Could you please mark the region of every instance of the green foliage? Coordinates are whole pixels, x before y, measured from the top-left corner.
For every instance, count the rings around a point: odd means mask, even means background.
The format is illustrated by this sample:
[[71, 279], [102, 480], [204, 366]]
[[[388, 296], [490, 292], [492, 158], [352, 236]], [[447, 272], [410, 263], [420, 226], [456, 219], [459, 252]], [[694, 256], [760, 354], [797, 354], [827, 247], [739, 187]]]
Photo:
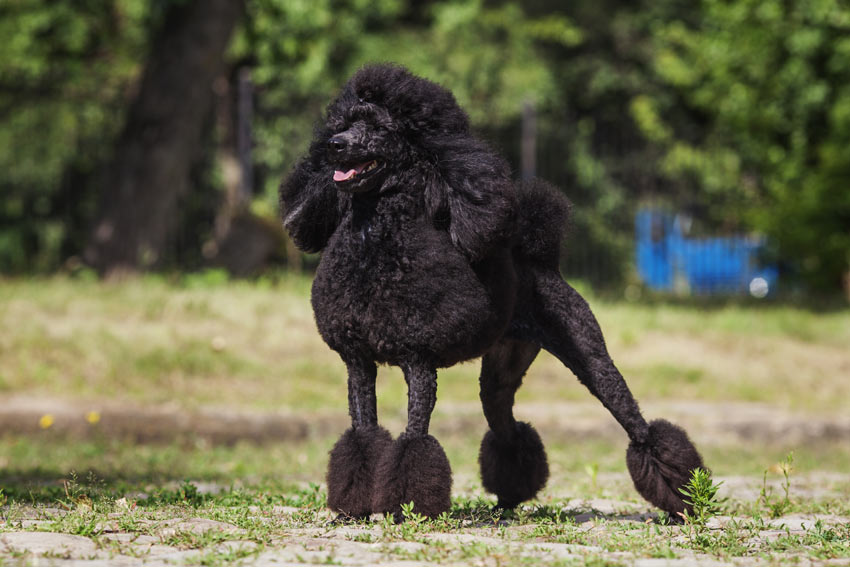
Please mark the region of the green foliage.
[[716, 495], [721, 483], [714, 483], [711, 475], [706, 469], [697, 468], [692, 471], [691, 477], [686, 485], [678, 490], [686, 497], [684, 501], [692, 506], [693, 512], [685, 511], [684, 518], [686, 523], [698, 530], [704, 530], [708, 520], [719, 512], [720, 504]]
[[[451, 88], [475, 126], [518, 166], [519, 115], [524, 101], [532, 102], [538, 110], [538, 173], [562, 187], [574, 202], [573, 240], [582, 244], [571, 249], [563, 269], [596, 285], [618, 286], [629, 278], [634, 208], [641, 199], [661, 200], [702, 220], [708, 233], [757, 230], [769, 236], [776, 253], [809, 288], [837, 290], [850, 265], [850, 193], [845, 186], [850, 167], [850, 8], [838, 0], [702, 0], [696, 4], [667, 0], [634, 3], [615, 0], [574, 3], [458, 0], [418, 3], [407, 0], [251, 0], [228, 54], [231, 68], [249, 66], [257, 89], [253, 129], [257, 198], [253, 208], [274, 216], [277, 183], [307, 147], [313, 124], [345, 79], [365, 62], [392, 60]], [[97, 206], [97, 180], [106, 168], [148, 52], [176, 0], [14, 0], [0, 5], [0, 171], [0, 272], [51, 270], [82, 248]], [[208, 194], [193, 194], [191, 204], [179, 240], [192, 245], [210, 230], [215, 204]], [[214, 170], [219, 132], [211, 118], [199, 162]], [[222, 182], [200, 172], [192, 178], [199, 191]]]
[[94, 0], [86, 2], [13, 2], [4, 5], [0, 14], [0, 33], [6, 42], [0, 55], [0, 109], [5, 119], [0, 135], [0, 166], [5, 184], [16, 185], [57, 183], [66, 162], [82, 150], [81, 162], [92, 158], [100, 148], [91, 148], [88, 144], [104, 134], [116, 109], [108, 106], [118, 96], [139, 63], [131, 54], [143, 46], [145, 39], [142, 26], [145, 9], [145, 2], [117, 2], [110, 0]]
[[538, 104], [553, 100], [553, 77], [535, 42], [540, 38], [548, 38], [572, 44], [580, 40], [580, 34], [565, 18], [529, 19], [518, 4], [508, 3], [495, 7], [485, 7], [480, 0], [466, 0], [436, 3], [429, 12], [426, 25], [412, 28], [401, 34], [375, 35], [362, 43], [357, 63], [385, 59], [387, 53], [393, 53], [394, 60], [450, 88], [462, 106], [466, 108], [474, 125], [490, 128], [497, 127], [518, 116], [525, 100]]
[[4, 47], [0, 52], [0, 172], [0, 193], [0, 271], [41, 270], [55, 267], [69, 232], [85, 230], [85, 222], [92, 214], [97, 197], [82, 183], [109, 154], [110, 144], [120, 126], [128, 86], [138, 71], [147, 40], [148, 2], [141, 0], [89, 0], [85, 2], [63, 0], [54, 2], [32, 1], [4, 2], [0, 8], [0, 37], [4, 37]]
[[692, 511], [685, 511], [683, 517], [690, 541], [695, 547], [708, 550], [717, 543], [710, 533], [707, 524], [710, 519], [719, 513], [721, 506], [717, 498], [717, 492], [721, 483], [714, 483], [710, 473], [706, 469], [697, 468], [692, 471], [691, 477], [686, 485], [678, 490], [685, 496], [685, 502], [692, 506]]
[[253, 58], [254, 78], [262, 93], [255, 125], [255, 154], [258, 164], [267, 173], [260, 198], [266, 201], [267, 208], [276, 209], [278, 181], [305, 150], [312, 134], [312, 125], [349, 75], [367, 62], [391, 60], [449, 87], [467, 110], [474, 125], [487, 128], [500, 127], [517, 119], [525, 99], [539, 103], [554, 101], [556, 95], [552, 73], [537, 45], [539, 41], [570, 45], [580, 42], [581, 32], [564, 16], [529, 18], [517, 2], [489, 7], [479, 0], [453, 0], [424, 5], [399, 0], [330, 2], [293, 2], [281, 0], [262, 0], [249, 4], [249, 21], [233, 47], [234, 56]]
[[571, 215], [571, 236], [562, 268], [566, 276], [586, 278], [596, 289], [620, 289], [628, 277], [632, 254], [633, 215], [638, 197], [654, 189], [654, 164], [657, 152], [645, 142], [627, 112], [633, 97], [643, 96], [652, 86], [645, 68], [637, 56], [646, 54], [646, 39], [642, 28], [641, 12], [627, 3], [605, 1], [547, 6], [547, 10], [566, 18], [581, 31], [581, 42], [575, 45], [552, 44], [546, 45], [547, 61], [556, 79], [557, 94], [554, 103], [540, 108], [539, 175], [562, 188], [575, 205]]
[[793, 469], [794, 457], [794, 453], [790, 452], [778, 466], [784, 478], [782, 486], [783, 492], [783, 498], [779, 500], [773, 498], [772, 489], [768, 487], [767, 480], [768, 470], [764, 471], [762, 488], [760, 494], [758, 503], [762, 505], [768, 509], [772, 518], [779, 518], [792, 508], [792, 503], [790, 497], [790, 486], [791, 488], [790, 476]]
[[[780, 0], [746, 0], [734, 3], [706, 0], [700, 3], [700, 18], [691, 26], [676, 18], [656, 24], [652, 33], [653, 71], [665, 90], [649, 102], [635, 99], [632, 111], [644, 134], [664, 151], [661, 161], [665, 175], [674, 180], [691, 180], [704, 204], [717, 219], [731, 220], [765, 232], [778, 247], [780, 257], [792, 263], [808, 284], [821, 289], [838, 289], [842, 275], [850, 269], [850, 194], [845, 187], [850, 168], [850, 91], [847, 86], [850, 76], [850, 8], [835, 0], [784, 2]], [[681, 121], [682, 111], [690, 118]]]
[[252, 60], [253, 80], [262, 91], [255, 123], [255, 158], [260, 166], [269, 170], [265, 190], [276, 211], [275, 189], [282, 174], [306, 148], [312, 132], [312, 125], [353, 65], [351, 58], [359, 41], [375, 30], [390, 25], [402, 6], [401, 0], [334, 2], [330, 0], [258, 0], [249, 4], [246, 24], [234, 41], [232, 52], [234, 58]]
[[171, 504], [184, 505], [195, 507], [203, 505], [206, 501], [206, 496], [198, 491], [197, 486], [188, 480], [184, 480], [180, 485], [175, 488], [161, 488], [140, 502], [141, 505], [148, 506], [159, 506]]

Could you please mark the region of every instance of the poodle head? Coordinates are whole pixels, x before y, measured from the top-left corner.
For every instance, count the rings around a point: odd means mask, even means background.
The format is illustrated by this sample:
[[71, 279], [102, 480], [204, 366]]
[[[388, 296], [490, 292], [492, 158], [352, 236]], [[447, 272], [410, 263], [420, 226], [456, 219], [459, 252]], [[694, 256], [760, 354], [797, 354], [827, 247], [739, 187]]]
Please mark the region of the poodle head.
[[402, 175], [429, 154], [428, 146], [441, 136], [452, 135], [467, 135], [469, 126], [467, 117], [450, 92], [442, 87], [412, 74], [402, 67], [386, 64], [366, 66], [352, 76], [335, 101], [329, 105], [324, 126], [319, 132], [319, 143], [323, 142], [327, 162], [330, 166], [327, 171], [337, 189], [350, 193], [363, 193], [380, 190], [388, 179]]
[[420, 198], [405, 201], [419, 206], [437, 229], [447, 231], [453, 244], [472, 260], [480, 259], [498, 243], [506, 242], [514, 232], [516, 199], [508, 164], [496, 153], [470, 133], [468, 118], [449, 91], [398, 66], [380, 63], [362, 68], [345, 85], [336, 99], [328, 106], [325, 121], [317, 129], [308, 153], [298, 164], [281, 186], [280, 194], [284, 224], [298, 245], [309, 252], [322, 250], [358, 194], [370, 194], [363, 202], [370, 202], [373, 195], [388, 196], [400, 193]]

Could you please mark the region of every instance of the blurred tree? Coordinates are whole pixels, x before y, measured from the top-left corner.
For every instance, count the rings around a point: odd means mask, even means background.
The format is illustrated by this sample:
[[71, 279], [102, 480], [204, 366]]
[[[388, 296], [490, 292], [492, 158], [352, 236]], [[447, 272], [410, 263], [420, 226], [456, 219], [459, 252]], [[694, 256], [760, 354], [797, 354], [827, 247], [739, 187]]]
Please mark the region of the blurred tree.
[[711, 214], [723, 219], [736, 219], [767, 234], [777, 246], [780, 258], [791, 263], [811, 289], [840, 290], [842, 277], [850, 273], [850, 191], [846, 188], [850, 163], [850, 6], [837, 0], [742, 0], [732, 3], [716, 0], [702, 0], [699, 19], [689, 21], [672, 18], [654, 23], [652, 51], [654, 71], [660, 86], [653, 95], [634, 98], [631, 111], [644, 133], [663, 152], [659, 164], [667, 179], [692, 182]]
[[[572, 22], [581, 32], [581, 40], [572, 44], [546, 43], [546, 54], [556, 78], [557, 102], [540, 110], [547, 118], [539, 120], [541, 133], [540, 176], [552, 180], [565, 191], [575, 205], [571, 214], [572, 236], [568, 241], [563, 270], [568, 276], [585, 278], [597, 288], [620, 289], [628, 276], [631, 263], [634, 210], [639, 197], [656, 189], [655, 177], [651, 165], [655, 158], [653, 146], [645, 141], [626, 111], [630, 99], [650, 87], [644, 56], [647, 42], [641, 14], [652, 8], [652, 3], [609, 0], [555, 4], [544, 0], [534, 3], [535, 16], [556, 13]], [[657, 3], [675, 9], [668, 0]]]
[[235, 43], [234, 54], [253, 65], [258, 94], [255, 128], [255, 157], [258, 170], [254, 212], [274, 217], [277, 206], [277, 187], [281, 178], [306, 149], [312, 135], [312, 126], [320, 117], [323, 109], [354, 70], [371, 61], [390, 61], [398, 63], [449, 88], [469, 114], [473, 127], [508, 154], [514, 151], [518, 139], [509, 131], [516, 125], [524, 102], [554, 106], [556, 95], [551, 69], [540, 49], [539, 43], [576, 44], [582, 36], [565, 16], [550, 13], [530, 18], [517, 2], [489, 3], [478, 0], [451, 0], [439, 2], [411, 2], [403, 0], [359, 0], [337, 1], [257, 0], [249, 4], [247, 24]]
[[[249, 0], [243, 6], [235, 0], [17, 0], [0, 4], [0, 33], [7, 43], [0, 56], [0, 271], [52, 269], [66, 256], [80, 253], [102, 200], [95, 235], [87, 256], [99, 266], [186, 262], [181, 246], [200, 248], [201, 234], [210, 229], [224, 170], [215, 155], [221, 147], [220, 123], [207, 114], [211, 82], [235, 77], [237, 68], [250, 67], [255, 88], [253, 213], [274, 219], [278, 181], [308, 145], [312, 124], [346, 78], [365, 61], [394, 60], [449, 87], [469, 113], [474, 126], [518, 164], [519, 115], [524, 102], [533, 102], [538, 112], [539, 174], [557, 183], [575, 203], [573, 243], [564, 269], [601, 285], [617, 285], [629, 275], [634, 206], [649, 195], [700, 217], [711, 231], [758, 229], [766, 232], [811, 286], [833, 290], [850, 262], [850, 193], [843, 187], [850, 167], [850, 29], [850, 9], [838, 0], [703, 0], [697, 3], [682, 0], [508, 1], [464, 0]], [[194, 58], [189, 37], [196, 38], [212, 59]], [[198, 76], [175, 70], [182, 66], [204, 70]]]
[[161, 257], [178, 220], [177, 203], [189, 191], [191, 166], [201, 157], [203, 125], [213, 100], [212, 81], [224, 70], [224, 53], [244, 7], [242, 0], [175, 0], [169, 4], [160, 29], [154, 39], [137, 94], [130, 107], [125, 125], [106, 173], [100, 203], [100, 210], [85, 256], [86, 261], [103, 272], [131, 270], [153, 266]]
[[146, 29], [152, 16], [144, 0], [34, 1], [0, 2], [0, 35], [5, 41], [0, 53], [0, 232], [0, 272], [55, 269], [60, 258], [75, 252], [67, 243], [80, 240], [94, 211], [94, 194], [88, 190], [91, 177], [109, 153], [111, 141], [120, 126], [126, 95], [146, 44]]
[[260, 177], [262, 201], [257, 205], [269, 210], [276, 208], [277, 186], [282, 175], [306, 149], [312, 134], [312, 125], [349, 75], [366, 62], [393, 61], [452, 89], [476, 128], [494, 131], [517, 120], [524, 100], [553, 102], [555, 95], [551, 71], [536, 44], [541, 39], [574, 44], [581, 35], [564, 17], [555, 16], [529, 18], [516, 2], [490, 5], [479, 0], [452, 0], [440, 2], [411, 2], [403, 0], [347, 0], [257, 0], [249, 4], [247, 25], [235, 43], [234, 53], [252, 61], [259, 96], [256, 127], [256, 158], [262, 173]]

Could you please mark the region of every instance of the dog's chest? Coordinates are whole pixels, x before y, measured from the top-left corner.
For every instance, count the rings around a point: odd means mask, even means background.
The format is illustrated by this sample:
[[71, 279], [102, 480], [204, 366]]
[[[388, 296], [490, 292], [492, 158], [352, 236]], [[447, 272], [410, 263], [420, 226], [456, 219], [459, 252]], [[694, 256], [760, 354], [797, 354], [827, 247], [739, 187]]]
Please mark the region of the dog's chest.
[[339, 317], [346, 317], [357, 321], [363, 318], [368, 310], [391, 310], [397, 302], [410, 300], [411, 283], [415, 280], [419, 262], [415, 256], [417, 251], [415, 230], [389, 231], [384, 227], [365, 224], [358, 226], [343, 226], [323, 254], [313, 287], [314, 307], [318, 310], [332, 310]]
[[437, 327], [479, 302], [483, 291], [462, 255], [453, 247], [446, 233], [437, 231], [424, 222], [412, 221], [389, 230], [384, 226], [342, 225], [325, 250], [314, 281], [312, 299], [318, 327], [323, 337], [330, 346], [340, 352], [350, 349], [369, 352], [378, 360], [389, 361], [412, 350], [419, 350], [434, 342]]

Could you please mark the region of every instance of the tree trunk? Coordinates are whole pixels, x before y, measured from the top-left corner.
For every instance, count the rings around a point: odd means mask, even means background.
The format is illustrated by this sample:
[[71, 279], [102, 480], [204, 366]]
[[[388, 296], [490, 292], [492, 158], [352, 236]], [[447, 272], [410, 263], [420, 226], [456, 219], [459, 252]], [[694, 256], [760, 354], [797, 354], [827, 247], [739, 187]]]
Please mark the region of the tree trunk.
[[224, 66], [224, 53], [234, 28], [244, 9], [243, 0], [192, 0], [173, 4], [155, 41], [141, 80], [138, 93], [129, 110], [126, 124], [111, 163], [105, 172], [99, 214], [85, 252], [85, 260], [104, 274], [143, 269], [153, 265], [162, 257], [178, 218], [177, 203], [189, 188], [189, 171], [199, 148], [204, 119], [212, 101], [212, 84]]

